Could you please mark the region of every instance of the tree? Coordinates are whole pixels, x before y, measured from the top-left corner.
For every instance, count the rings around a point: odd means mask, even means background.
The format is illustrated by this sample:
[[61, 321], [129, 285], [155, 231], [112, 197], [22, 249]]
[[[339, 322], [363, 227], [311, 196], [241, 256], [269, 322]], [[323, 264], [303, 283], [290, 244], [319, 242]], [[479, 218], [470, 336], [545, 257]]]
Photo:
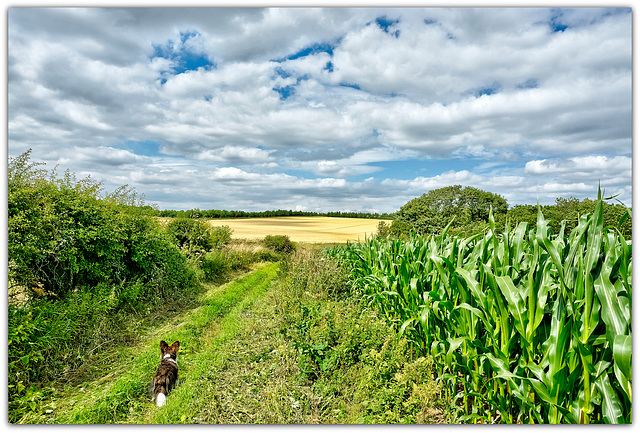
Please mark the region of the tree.
[[460, 229], [466, 227], [471, 227], [475, 229], [488, 222], [490, 210], [493, 209], [494, 217], [506, 214], [508, 205], [505, 199], [498, 195], [471, 187], [464, 188], [460, 185], [455, 185], [432, 190], [406, 203], [396, 214], [396, 220], [405, 224], [413, 231], [422, 234], [439, 233], [453, 220], [451, 229]]

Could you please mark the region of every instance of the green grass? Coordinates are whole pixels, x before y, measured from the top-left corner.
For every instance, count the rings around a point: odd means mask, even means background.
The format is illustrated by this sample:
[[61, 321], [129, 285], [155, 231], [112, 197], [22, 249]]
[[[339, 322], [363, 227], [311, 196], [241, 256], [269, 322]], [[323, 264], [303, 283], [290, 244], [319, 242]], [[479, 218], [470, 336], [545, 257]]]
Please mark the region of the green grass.
[[[212, 288], [201, 297], [200, 306], [177, 318], [147, 337], [136, 347], [114, 347], [115, 357], [102, 366], [106, 374], [101, 378], [68, 388], [44, 402], [40, 410], [22, 421], [26, 423], [58, 423], [71, 424], [84, 423], [95, 424], [129, 422], [156, 422], [177, 423], [185, 421], [179, 408], [197, 401], [198, 392], [196, 384], [206, 377], [206, 371], [215, 355], [215, 348], [243, 327], [238, 315], [250, 302], [266, 290], [278, 273], [278, 264], [268, 264], [247, 275], [222, 286]], [[161, 411], [154, 406], [148, 393], [148, 386], [160, 359], [158, 344], [161, 339], [173, 342], [178, 339], [181, 343], [178, 359], [180, 367], [180, 385], [170, 395], [167, 406]]]

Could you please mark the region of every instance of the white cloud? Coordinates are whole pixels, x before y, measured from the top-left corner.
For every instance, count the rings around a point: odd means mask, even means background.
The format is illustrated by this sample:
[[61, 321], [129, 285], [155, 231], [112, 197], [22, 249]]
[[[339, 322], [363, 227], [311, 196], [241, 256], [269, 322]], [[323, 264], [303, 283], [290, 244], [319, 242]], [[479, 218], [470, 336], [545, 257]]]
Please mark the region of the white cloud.
[[196, 159], [206, 160], [218, 162], [233, 163], [251, 164], [266, 163], [272, 160], [271, 154], [273, 150], [268, 151], [258, 148], [249, 148], [238, 146], [226, 146], [222, 148], [206, 150], [197, 155], [196, 154]]
[[574, 157], [566, 159], [551, 159], [535, 160], [527, 162], [525, 166], [525, 174], [541, 175], [558, 174], [562, 175], [589, 174], [597, 176], [602, 175], [606, 175], [609, 177], [615, 177], [625, 172], [631, 175], [632, 163], [631, 158], [624, 156], [609, 157], [602, 155], [591, 155], [582, 157]]

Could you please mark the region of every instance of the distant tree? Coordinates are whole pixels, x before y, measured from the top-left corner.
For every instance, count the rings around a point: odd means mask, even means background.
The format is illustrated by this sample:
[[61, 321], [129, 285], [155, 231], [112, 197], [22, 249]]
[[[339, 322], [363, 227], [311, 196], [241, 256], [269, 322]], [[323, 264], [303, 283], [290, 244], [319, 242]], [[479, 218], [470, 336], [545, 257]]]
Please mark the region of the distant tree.
[[432, 190], [406, 203], [396, 214], [396, 220], [408, 226], [411, 230], [421, 234], [439, 233], [453, 220], [452, 228], [469, 227], [478, 227], [478, 223], [488, 223], [490, 210], [493, 209], [494, 216], [506, 214], [508, 206], [507, 201], [499, 195], [484, 191], [471, 187], [462, 188], [460, 184]]
[[[507, 218], [512, 228], [516, 226], [521, 222], [527, 223], [530, 228], [536, 227], [537, 215], [537, 206], [533, 205], [516, 205], [507, 211]], [[543, 214], [548, 214], [543, 211]]]
[[[559, 233], [561, 225], [564, 223], [566, 235], [577, 226], [580, 216], [592, 213], [597, 201], [586, 198], [581, 201], [574, 197], [564, 198], [556, 198], [555, 204], [540, 206], [545, 219], [551, 221], [550, 226], [554, 233]], [[627, 239], [631, 239], [632, 229], [631, 218], [626, 218], [627, 212], [627, 208], [620, 204], [615, 204], [603, 202], [603, 218], [605, 226], [617, 227]], [[526, 222], [530, 228], [535, 227], [537, 222], [538, 205], [517, 205], [507, 211], [507, 217], [512, 227], [521, 222]]]
[[391, 224], [387, 224], [383, 221], [379, 221], [377, 228], [376, 237], [383, 239], [388, 237], [391, 233]]

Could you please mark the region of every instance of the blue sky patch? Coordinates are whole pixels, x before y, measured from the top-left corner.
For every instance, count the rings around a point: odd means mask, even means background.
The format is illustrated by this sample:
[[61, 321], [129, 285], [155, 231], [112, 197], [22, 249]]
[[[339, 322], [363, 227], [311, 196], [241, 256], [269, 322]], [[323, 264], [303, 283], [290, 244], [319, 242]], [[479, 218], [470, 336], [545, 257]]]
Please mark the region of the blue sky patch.
[[563, 15], [562, 9], [552, 9], [552, 16], [549, 22], [550, 29], [554, 32], [564, 32], [569, 26], [561, 22]]
[[288, 78], [292, 76], [293, 75], [289, 72], [280, 67], [276, 67], [274, 70], [275, 74], [280, 77], [283, 78]]
[[138, 141], [128, 140], [121, 144], [115, 147], [131, 151], [132, 152], [137, 155], [152, 156], [159, 156], [161, 153], [159, 149], [161, 144], [157, 141], [151, 140]]
[[[396, 24], [400, 21], [399, 19], [393, 20], [388, 19], [386, 16], [382, 16], [375, 19], [376, 24], [386, 33], [389, 33], [389, 27], [390, 27]], [[394, 31], [396, 32], [390, 33], [393, 35], [397, 38], [400, 34], [399, 30]]]
[[331, 57], [333, 54], [333, 50], [335, 46], [331, 44], [327, 43], [318, 43], [311, 45], [288, 57], [287, 56], [287, 60], [293, 60], [315, 54], [323, 52], [328, 53]]
[[294, 60], [323, 52], [333, 56], [333, 51], [340, 41], [340, 39], [334, 43], [322, 42], [309, 45], [295, 53], [286, 57], [275, 59], [271, 61], [281, 63], [288, 60]]
[[[217, 66], [204, 53], [192, 51], [188, 49], [188, 44], [191, 39], [200, 37], [200, 33], [192, 30], [187, 32], [180, 32], [180, 43], [176, 46], [173, 41], [169, 40], [163, 45], [159, 45], [153, 44], [154, 52], [151, 58], [163, 58], [168, 59], [174, 62], [173, 73], [176, 75], [189, 71], [194, 71], [200, 68], [214, 68]], [[167, 81], [164, 78], [162, 84]]]
[[[285, 86], [274, 87], [273, 90], [280, 94], [280, 99], [285, 100], [295, 93], [295, 86], [299, 84], [302, 81], [308, 80], [311, 77], [307, 74], [303, 74], [303, 75], [296, 77], [296, 83]], [[288, 78], [294, 76], [291, 73], [279, 67], [274, 69], [276, 75], [283, 78]]]
[[538, 88], [539, 86], [538, 80], [533, 78], [530, 78], [523, 82], [516, 85], [517, 89], [525, 89]]
[[361, 90], [360, 86], [356, 84], [350, 83], [340, 83], [339, 86], [352, 88], [357, 90]]
[[478, 98], [484, 95], [491, 95], [499, 93], [502, 89], [502, 84], [496, 82], [491, 85], [468, 90], [462, 93], [463, 96], [467, 96], [472, 95], [477, 98]]
[[295, 86], [293, 85], [288, 85], [288, 86], [276, 88], [273, 88], [273, 90], [280, 94], [280, 98], [281, 100], [285, 100], [295, 93]]

